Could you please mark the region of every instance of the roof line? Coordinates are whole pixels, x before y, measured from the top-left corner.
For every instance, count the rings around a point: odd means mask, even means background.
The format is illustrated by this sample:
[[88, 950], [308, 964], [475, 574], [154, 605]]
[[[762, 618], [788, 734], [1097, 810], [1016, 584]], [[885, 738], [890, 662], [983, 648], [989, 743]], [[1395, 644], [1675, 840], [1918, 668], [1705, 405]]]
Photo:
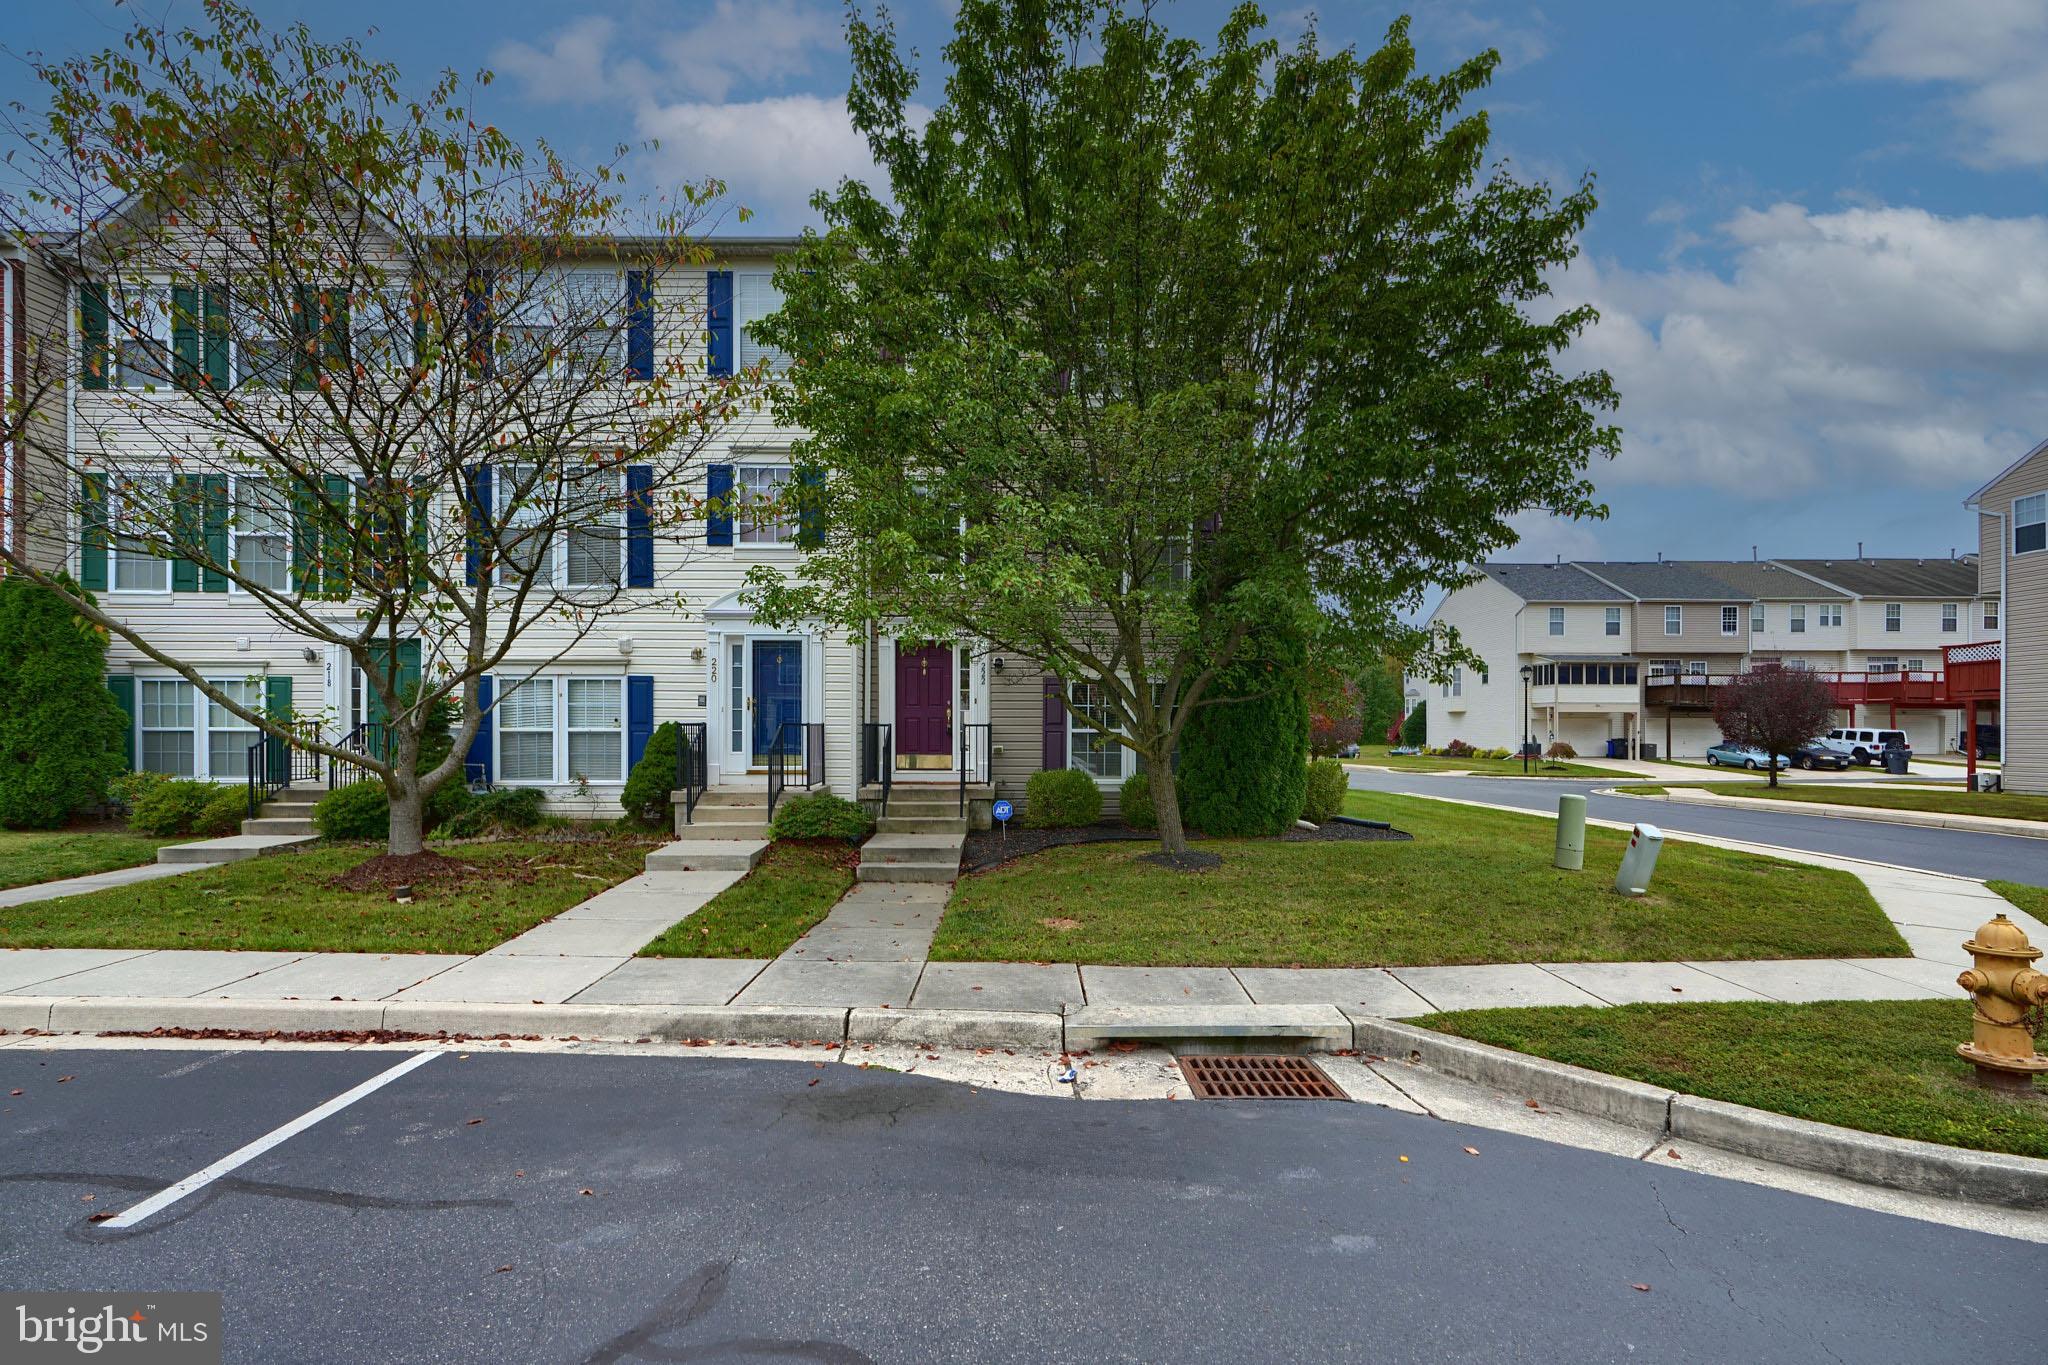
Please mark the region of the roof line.
[[1639, 603], [1646, 600], [1623, 588], [1611, 580], [1595, 572], [1586, 566], [1585, 562], [1573, 561], [1573, 566], [1589, 576], [1613, 589], [1624, 598], [1632, 602]]
[[2048, 450], [2048, 440], [2044, 440], [2022, 455], [1968, 496], [1963, 503], [1966, 509], [1981, 510], [1979, 503], [1985, 493], [1993, 486], [2000, 482], [2036, 456]]
[[1864, 599], [1864, 595], [1824, 579], [1817, 575], [1801, 569], [1783, 561], [1773, 560], [1767, 562], [1783, 570], [1835, 591], [1843, 593], [1851, 599], [1859, 601]]

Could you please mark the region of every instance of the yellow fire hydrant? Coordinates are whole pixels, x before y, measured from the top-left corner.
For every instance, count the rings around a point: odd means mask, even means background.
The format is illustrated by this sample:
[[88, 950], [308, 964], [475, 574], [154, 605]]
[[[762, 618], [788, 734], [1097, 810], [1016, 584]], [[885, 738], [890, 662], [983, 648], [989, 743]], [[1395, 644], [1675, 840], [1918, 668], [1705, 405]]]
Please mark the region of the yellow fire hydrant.
[[2030, 966], [2043, 952], [2032, 946], [2023, 930], [2001, 913], [1978, 929], [1974, 937], [1962, 944], [1975, 958], [1975, 966], [1961, 973], [1956, 982], [1974, 998], [1973, 1041], [1957, 1045], [1957, 1053], [1976, 1067], [1979, 1085], [2010, 1091], [2032, 1091], [2032, 1077], [2048, 1072], [2048, 1056], [2036, 1051], [2028, 1019], [2029, 1009], [2048, 1006], [2048, 976]]

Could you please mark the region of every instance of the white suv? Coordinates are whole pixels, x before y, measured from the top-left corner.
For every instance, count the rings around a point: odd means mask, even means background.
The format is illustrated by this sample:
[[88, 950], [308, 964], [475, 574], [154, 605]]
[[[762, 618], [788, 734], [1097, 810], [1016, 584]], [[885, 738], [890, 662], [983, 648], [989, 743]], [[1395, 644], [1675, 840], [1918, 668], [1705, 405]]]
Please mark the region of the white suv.
[[1888, 747], [1905, 748], [1910, 758], [1911, 746], [1904, 731], [1884, 729], [1838, 728], [1829, 730], [1817, 743], [1830, 751], [1846, 755], [1860, 765], [1881, 761], [1883, 752]]

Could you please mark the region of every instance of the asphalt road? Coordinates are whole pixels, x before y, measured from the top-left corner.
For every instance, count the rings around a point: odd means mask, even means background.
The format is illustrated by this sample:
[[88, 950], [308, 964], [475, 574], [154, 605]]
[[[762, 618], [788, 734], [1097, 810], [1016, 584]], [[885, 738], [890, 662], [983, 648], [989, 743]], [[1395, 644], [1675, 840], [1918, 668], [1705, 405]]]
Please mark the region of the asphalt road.
[[12, 1288], [221, 1290], [230, 1361], [1334, 1361], [1915, 1361], [1993, 1357], [2037, 1336], [2048, 1249], [1358, 1104], [1040, 1100], [842, 1065], [581, 1055], [444, 1054], [128, 1231], [91, 1224], [90, 1211], [124, 1208], [401, 1060], [393, 1051], [32, 1051], [0, 1052], [0, 1283]]
[[1558, 794], [1569, 792], [1588, 795], [1588, 816], [1631, 823], [1645, 821], [1665, 828], [1894, 864], [1956, 875], [2048, 886], [2048, 840], [1902, 825], [1820, 815], [1685, 805], [1643, 798], [1590, 796], [1594, 790], [1619, 785], [1614, 779], [1591, 781], [1527, 778], [1454, 777], [1352, 769], [1348, 775], [1353, 789], [1441, 795], [1555, 813]]

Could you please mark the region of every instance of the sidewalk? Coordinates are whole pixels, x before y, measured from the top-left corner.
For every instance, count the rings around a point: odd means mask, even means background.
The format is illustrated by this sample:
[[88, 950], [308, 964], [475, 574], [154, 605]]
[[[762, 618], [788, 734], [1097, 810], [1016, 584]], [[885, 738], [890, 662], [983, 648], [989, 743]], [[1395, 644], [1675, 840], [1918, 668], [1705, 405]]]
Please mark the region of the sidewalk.
[[[1735, 795], [1674, 787], [1659, 795], [1636, 795], [1633, 799], [1791, 813], [1867, 820], [1883, 823], [1968, 831], [2048, 840], [2048, 821], [1911, 810], [1818, 801], [1785, 801], [1772, 798]], [[1942, 791], [1955, 789], [1900, 784], [1889, 790]]]

